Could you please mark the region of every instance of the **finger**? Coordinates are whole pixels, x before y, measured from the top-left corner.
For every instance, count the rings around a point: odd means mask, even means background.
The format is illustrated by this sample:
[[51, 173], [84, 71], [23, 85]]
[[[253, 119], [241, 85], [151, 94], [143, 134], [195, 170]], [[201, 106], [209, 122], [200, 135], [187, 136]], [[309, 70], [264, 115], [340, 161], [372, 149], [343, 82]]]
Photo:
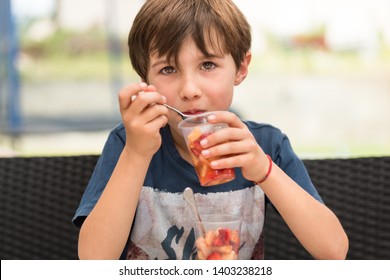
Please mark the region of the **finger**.
[[247, 152], [247, 148], [246, 148], [244, 143], [240, 142], [227, 142], [205, 149], [201, 150], [202, 155], [206, 158], [210, 158], [214, 157], [223, 156], [234, 154], [243, 153]]
[[245, 155], [244, 155], [238, 154], [240, 155], [233, 155], [228, 157], [218, 158], [217, 160], [213, 160], [210, 162], [210, 166], [214, 169], [234, 168], [243, 166], [243, 163], [247, 162], [245, 159]]
[[238, 167], [239, 165], [236, 166], [235, 162], [238, 161], [234, 158], [236, 157], [231, 157], [227, 158], [222, 158], [217, 160], [211, 161], [210, 166], [214, 169], [232, 168]]
[[144, 111], [150, 107], [157, 104], [163, 104], [166, 102], [166, 98], [158, 93], [159, 92], [139, 92], [137, 96], [133, 101], [133, 105], [135, 108], [135, 112], [139, 113]]
[[144, 118], [146, 123], [151, 122], [158, 118], [162, 116], [166, 116], [164, 117], [168, 118], [168, 108], [167, 108], [164, 106], [154, 103], [153, 105], [149, 105], [142, 113], [143, 118]]
[[136, 83], [125, 87], [120, 90], [118, 97], [120, 109], [122, 111], [127, 109], [131, 104], [134, 98], [133, 96], [135, 96], [146, 88], [147, 85], [144, 83]]
[[231, 127], [243, 128], [247, 126], [242, 122], [238, 116], [231, 112], [227, 111], [218, 111], [208, 117], [208, 122], [213, 123], [225, 123], [229, 125]]
[[215, 169], [228, 168], [239, 167], [244, 168], [246, 165], [246, 168], [250, 167], [250, 168], [258, 166], [261, 166], [261, 163], [259, 159], [261, 159], [261, 155], [260, 151], [255, 153], [247, 153], [229, 154], [224, 156], [218, 157], [214, 158], [216, 159], [211, 158], [211, 162], [210, 163], [211, 167]]
[[148, 85], [144, 90], [144, 92], [155, 92], [158, 90], [154, 87], [156, 86], [150, 85]]
[[[135, 100], [138, 96], [138, 95], [146, 93], [158, 93], [156, 94], [160, 95], [157, 91], [155, 87], [152, 85], [148, 85], [144, 87], [142, 92], [140, 92], [136, 95], [133, 95], [132, 97], [132, 101], [136, 101]], [[161, 98], [154, 103], [156, 103], [161, 104], [165, 104], [166, 102], [166, 97], [161, 95], [162, 98]]]
[[159, 115], [147, 124], [158, 133], [160, 129], [160, 128], [164, 127], [168, 122], [168, 117], [166, 115], [163, 114]]
[[246, 140], [252, 140], [255, 142], [254, 138], [250, 131], [246, 127], [241, 129], [242, 128], [237, 128], [227, 127], [229, 128], [224, 128], [217, 131], [211, 134], [201, 141], [200, 145], [201, 144], [203, 148], [207, 148], [212, 147], [219, 144], [229, 142], [237, 142]]

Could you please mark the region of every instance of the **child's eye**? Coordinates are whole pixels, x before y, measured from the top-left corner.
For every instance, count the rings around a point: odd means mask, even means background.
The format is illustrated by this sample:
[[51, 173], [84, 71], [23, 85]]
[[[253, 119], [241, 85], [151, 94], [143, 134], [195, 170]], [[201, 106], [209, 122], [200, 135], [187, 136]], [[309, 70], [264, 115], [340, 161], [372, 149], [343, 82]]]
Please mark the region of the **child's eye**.
[[215, 68], [217, 66], [212, 62], [208, 61], [203, 63], [201, 68], [206, 71], [209, 71]]
[[175, 68], [174, 68], [170, 66], [167, 66], [163, 68], [159, 71], [163, 74], [167, 75], [171, 74], [176, 73], [176, 72]]

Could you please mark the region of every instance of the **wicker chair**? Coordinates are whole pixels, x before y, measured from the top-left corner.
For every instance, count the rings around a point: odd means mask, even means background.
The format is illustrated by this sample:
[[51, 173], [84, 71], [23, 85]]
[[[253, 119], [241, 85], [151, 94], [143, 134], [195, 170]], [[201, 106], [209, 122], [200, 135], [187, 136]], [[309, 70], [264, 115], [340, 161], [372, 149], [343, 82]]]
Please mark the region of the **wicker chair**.
[[21, 158], [0, 158], [0, 259], [77, 259], [78, 229], [72, 225], [71, 221], [98, 157], [94, 156], [77, 156], [73, 157], [43, 157]]
[[[0, 158], [0, 259], [77, 259], [77, 250], [78, 230], [70, 222], [98, 158], [97, 154], [92, 156], [10, 158]], [[341, 220], [350, 238], [349, 259], [390, 259], [390, 157], [375, 158], [304, 160], [313, 180], [324, 200]], [[265, 230], [265, 239], [266, 245], [265, 254], [267, 259], [311, 259], [309, 255], [297, 241], [283, 221], [270, 207], [267, 211], [267, 226]]]
[[[349, 238], [350, 245], [347, 259], [360, 259], [364, 260], [375, 259], [390, 259], [390, 157], [372, 157], [368, 158], [309, 160], [304, 161], [313, 181], [325, 203], [333, 210], [340, 220]], [[272, 207], [267, 208], [267, 219], [265, 231], [265, 259], [312, 259], [293, 235], [285, 223]]]

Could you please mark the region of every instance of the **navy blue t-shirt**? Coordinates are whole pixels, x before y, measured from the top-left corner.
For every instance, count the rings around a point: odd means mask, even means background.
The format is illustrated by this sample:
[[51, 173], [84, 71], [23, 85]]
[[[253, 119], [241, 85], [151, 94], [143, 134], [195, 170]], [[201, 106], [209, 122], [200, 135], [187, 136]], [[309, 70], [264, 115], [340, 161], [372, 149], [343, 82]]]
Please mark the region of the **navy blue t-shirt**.
[[[182, 158], [174, 145], [169, 126], [161, 128], [162, 144], [152, 159], [143, 186], [128, 243], [122, 256], [128, 259], [194, 259], [196, 255], [195, 249], [195, 241], [196, 219], [183, 198], [182, 193], [186, 187], [191, 187], [195, 194], [195, 200], [201, 214], [215, 214], [219, 213], [236, 214], [242, 216], [239, 259], [260, 259], [264, 257], [262, 236], [265, 214], [266, 198], [261, 188], [243, 177], [240, 169], [236, 168], [236, 179], [230, 182], [210, 187], [202, 187], [199, 183], [194, 167]], [[270, 155], [274, 163], [317, 200], [322, 202], [321, 198], [312, 183], [302, 162], [294, 152], [287, 137], [278, 129], [269, 125], [252, 122], [245, 122], [264, 152]], [[114, 169], [125, 144], [125, 127], [120, 123], [110, 134], [72, 222], [79, 227], [92, 210], [100, 197]]]

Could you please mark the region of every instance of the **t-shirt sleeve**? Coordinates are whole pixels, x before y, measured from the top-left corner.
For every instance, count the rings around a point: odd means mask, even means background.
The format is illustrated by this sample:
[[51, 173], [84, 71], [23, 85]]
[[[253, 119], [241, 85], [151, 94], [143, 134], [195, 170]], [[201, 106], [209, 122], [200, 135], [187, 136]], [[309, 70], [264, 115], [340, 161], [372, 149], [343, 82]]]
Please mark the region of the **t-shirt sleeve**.
[[72, 222], [78, 227], [80, 228], [85, 219], [93, 209], [101, 195], [116, 165], [125, 143], [124, 130], [123, 126], [119, 126], [111, 131], [106, 142], [101, 155], [98, 160], [85, 191], [81, 199], [80, 204], [74, 216]]
[[312, 196], [317, 200], [323, 203], [322, 199], [312, 182], [309, 175], [307, 170], [302, 160], [297, 156], [292, 147], [288, 138], [285, 134], [281, 134], [281, 138], [280, 149], [278, 153], [273, 157], [274, 162], [292, 179]]
[[265, 153], [269, 154], [275, 163], [292, 179], [312, 196], [317, 200], [323, 203], [322, 199], [312, 182], [302, 160], [295, 153], [287, 136], [278, 129], [270, 125], [248, 122], [248, 126], [254, 135], [257, 141]]

